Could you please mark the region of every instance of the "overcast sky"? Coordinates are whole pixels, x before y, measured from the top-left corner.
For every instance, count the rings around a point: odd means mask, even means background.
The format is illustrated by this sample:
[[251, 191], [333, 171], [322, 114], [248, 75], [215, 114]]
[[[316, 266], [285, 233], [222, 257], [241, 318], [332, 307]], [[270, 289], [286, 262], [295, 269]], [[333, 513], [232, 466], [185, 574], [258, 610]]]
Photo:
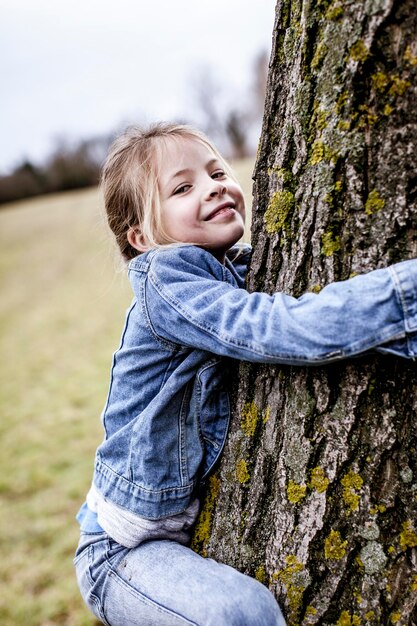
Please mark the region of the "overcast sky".
[[185, 118], [196, 122], [196, 101], [191, 84], [209, 68], [216, 81], [239, 99], [250, 82], [254, 58], [263, 50], [270, 50], [274, 20], [275, 0], [120, 0], [114, 1], [97, 0], [0, 0], [0, 74], [1, 78], [0, 153], [0, 173], [4, 173], [25, 158], [40, 161], [50, 153], [59, 138], [77, 139], [110, 132], [124, 123], [147, 122], [164, 119]]

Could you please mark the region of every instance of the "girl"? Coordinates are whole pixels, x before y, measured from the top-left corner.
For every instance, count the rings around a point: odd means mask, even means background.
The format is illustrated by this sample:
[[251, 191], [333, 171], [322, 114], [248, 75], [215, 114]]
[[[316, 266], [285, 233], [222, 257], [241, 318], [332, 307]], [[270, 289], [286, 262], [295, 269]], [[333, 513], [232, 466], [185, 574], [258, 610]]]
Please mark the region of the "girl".
[[242, 191], [220, 154], [204, 135], [186, 126], [158, 124], [146, 131], [131, 129], [114, 143], [104, 167], [102, 182], [109, 224], [128, 264], [134, 299], [128, 311], [119, 350], [114, 354], [109, 393], [102, 417], [106, 437], [97, 450], [92, 487], [78, 515], [81, 537], [75, 560], [78, 582], [85, 602], [102, 623], [113, 626], [204, 626], [269, 626], [286, 624], [274, 597], [263, 585], [225, 565], [201, 557], [187, 547], [199, 509], [199, 488], [221, 454], [228, 428], [229, 404], [226, 386], [229, 358], [268, 363], [318, 364], [356, 355], [374, 349], [410, 358], [417, 355], [417, 261], [409, 261], [326, 287], [317, 295], [309, 293], [298, 299], [282, 294], [249, 293], [243, 288], [250, 247], [235, 247], [244, 230], [245, 209]]

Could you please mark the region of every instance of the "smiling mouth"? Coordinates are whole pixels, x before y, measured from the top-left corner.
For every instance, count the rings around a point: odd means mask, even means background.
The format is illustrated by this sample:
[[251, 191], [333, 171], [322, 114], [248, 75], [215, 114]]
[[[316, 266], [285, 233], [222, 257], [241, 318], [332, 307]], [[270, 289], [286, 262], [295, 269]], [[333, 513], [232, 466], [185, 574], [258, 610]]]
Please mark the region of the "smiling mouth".
[[235, 210], [235, 205], [232, 203], [224, 203], [212, 211], [204, 220], [205, 221], [209, 221], [217, 217], [218, 216], [234, 212]]

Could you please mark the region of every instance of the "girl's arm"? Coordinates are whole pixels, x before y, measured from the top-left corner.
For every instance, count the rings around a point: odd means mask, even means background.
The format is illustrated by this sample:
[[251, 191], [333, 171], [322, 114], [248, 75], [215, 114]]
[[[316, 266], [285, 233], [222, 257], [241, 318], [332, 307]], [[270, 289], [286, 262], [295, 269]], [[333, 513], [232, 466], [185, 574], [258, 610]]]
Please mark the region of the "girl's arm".
[[230, 274], [210, 253], [192, 246], [161, 250], [154, 256], [149, 270], [145, 300], [151, 326], [158, 336], [185, 347], [202, 349], [214, 353], [248, 361], [296, 364], [317, 364], [356, 355], [395, 340], [392, 345], [403, 345], [404, 356], [417, 357], [417, 260], [407, 261], [341, 282], [329, 284], [319, 294], [307, 293], [298, 299], [282, 293], [273, 294], [250, 293], [231, 284]]

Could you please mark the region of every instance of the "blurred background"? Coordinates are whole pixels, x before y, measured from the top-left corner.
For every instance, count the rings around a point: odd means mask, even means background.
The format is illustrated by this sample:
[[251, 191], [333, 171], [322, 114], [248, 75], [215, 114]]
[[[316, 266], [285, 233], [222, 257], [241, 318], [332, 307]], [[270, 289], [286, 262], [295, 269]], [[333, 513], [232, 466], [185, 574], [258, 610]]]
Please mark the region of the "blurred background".
[[64, 3], [48, 0], [0, 0], [0, 68], [2, 89], [0, 127], [0, 501], [0, 625], [5, 626], [91, 626], [97, 623], [84, 607], [76, 585], [72, 563], [79, 532], [75, 518], [91, 482], [95, 449], [103, 437], [100, 414], [106, 398], [112, 353], [116, 349], [131, 294], [126, 275], [105, 224], [101, 197], [96, 182], [109, 141], [128, 124], [166, 120], [190, 122], [205, 130], [231, 160], [251, 208], [251, 177], [262, 117], [266, 74], [274, 20], [274, 1], [196, 0], [120, 0], [116, 3], [96, 0], [74, 0]]

